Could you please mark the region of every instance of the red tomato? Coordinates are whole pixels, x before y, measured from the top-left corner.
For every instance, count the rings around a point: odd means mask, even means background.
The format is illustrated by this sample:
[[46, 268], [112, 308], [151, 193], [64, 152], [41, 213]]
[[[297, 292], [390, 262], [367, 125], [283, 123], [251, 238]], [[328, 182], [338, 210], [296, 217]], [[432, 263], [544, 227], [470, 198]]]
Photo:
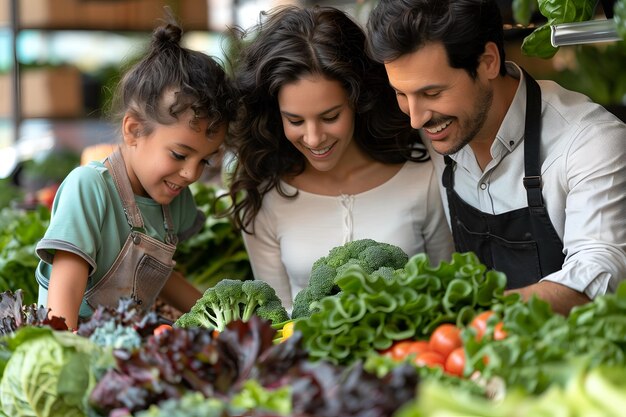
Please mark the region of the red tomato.
[[460, 336], [461, 329], [454, 325], [449, 323], [444, 323], [437, 327], [432, 334], [429, 341], [429, 345], [431, 350], [439, 353], [445, 357], [447, 357], [454, 349], [462, 346], [462, 340]]
[[166, 331], [168, 331], [172, 329], [172, 326], [168, 324], [161, 324], [154, 329], [153, 332], [154, 335], [158, 335]]
[[495, 325], [494, 330], [494, 334], [493, 336], [494, 340], [501, 340], [506, 338], [507, 337], [507, 333], [503, 328], [503, 322], [499, 322]]
[[451, 352], [446, 359], [444, 367], [445, 371], [449, 374], [461, 377], [463, 376], [465, 365], [465, 352], [463, 347], [458, 347]]
[[429, 343], [426, 341], [405, 340], [394, 343], [388, 350], [381, 352], [382, 355], [388, 356], [395, 360], [399, 361], [403, 360], [412, 354], [416, 356], [425, 351], [429, 349]]
[[476, 337], [477, 340], [481, 340], [486, 330], [487, 326], [487, 322], [490, 317], [494, 314], [492, 310], [487, 310], [475, 316], [470, 323], [470, 327], [474, 328], [477, 334]]
[[416, 356], [414, 363], [418, 366], [422, 367], [423, 366], [433, 367], [438, 366], [444, 369], [445, 361], [445, 357], [441, 354], [437, 352], [431, 351], [425, 351]]

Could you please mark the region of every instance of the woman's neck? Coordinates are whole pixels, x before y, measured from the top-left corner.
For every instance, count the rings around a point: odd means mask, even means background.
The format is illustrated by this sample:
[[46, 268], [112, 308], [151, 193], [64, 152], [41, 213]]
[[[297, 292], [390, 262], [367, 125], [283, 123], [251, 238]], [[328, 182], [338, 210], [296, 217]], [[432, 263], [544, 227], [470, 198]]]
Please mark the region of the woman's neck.
[[335, 167], [328, 171], [321, 171], [308, 164], [302, 174], [282, 180], [300, 190], [315, 194], [331, 196], [358, 194], [372, 189], [384, 183], [394, 176], [404, 164], [385, 164], [375, 160], [358, 148], [358, 151], [346, 153]]

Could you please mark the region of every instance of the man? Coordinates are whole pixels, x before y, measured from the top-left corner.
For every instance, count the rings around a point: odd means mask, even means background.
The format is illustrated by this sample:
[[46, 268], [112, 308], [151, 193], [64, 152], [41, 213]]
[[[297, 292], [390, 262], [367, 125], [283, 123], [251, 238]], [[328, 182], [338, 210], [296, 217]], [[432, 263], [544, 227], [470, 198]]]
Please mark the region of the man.
[[474, 251], [487, 266], [507, 274], [508, 288], [520, 293], [525, 300], [534, 294], [550, 302], [555, 311], [566, 314], [574, 307], [607, 292], [614, 291], [621, 280], [626, 279], [626, 126], [610, 113], [581, 94], [566, 90], [550, 80], [537, 82], [513, 62], [505, 62], [502, 21], [496, 0], [381, 0], [368, 20], [370, 55], [385, 64], [390, 83], [396, 91], [399, 105], [410, 117], [412, 126], [420, 132], [442, 179], [442, 194], [458, 252]]

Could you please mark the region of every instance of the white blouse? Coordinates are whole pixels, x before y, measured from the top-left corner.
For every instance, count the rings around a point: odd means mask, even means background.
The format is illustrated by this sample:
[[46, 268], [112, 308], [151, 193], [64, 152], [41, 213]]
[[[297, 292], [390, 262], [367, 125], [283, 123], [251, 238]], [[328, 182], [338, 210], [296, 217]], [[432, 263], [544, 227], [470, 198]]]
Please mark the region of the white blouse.
[[[329, 196], [313, 194], [299, 190], [297, 198], [287, 199], [279, 195], [275, 189], [264, 196], [262, 207], [255, 220], [253, 235], [244, 234], [244, 241], [249, 254], [253, 272], [256, 279], [264, 280], [273, 286], [287, 309], [291, 310], [293, 297], [307, 285], [312, 265], [318, 259], [327, 255], [332, 248], [354, 240], [367, 238], [399, 246], [410, 256], [419, 253], [426, 252], [435, 266], [440, 260], [449, 260], [453, 251], [453, 243], [440, 198], [438, 181], [431, 161], [420, 163], [408, 162], [387, 182], [370, 190], [354, 195]], [[297, 189], [282, 182], [285, 191], [291, 195]]]

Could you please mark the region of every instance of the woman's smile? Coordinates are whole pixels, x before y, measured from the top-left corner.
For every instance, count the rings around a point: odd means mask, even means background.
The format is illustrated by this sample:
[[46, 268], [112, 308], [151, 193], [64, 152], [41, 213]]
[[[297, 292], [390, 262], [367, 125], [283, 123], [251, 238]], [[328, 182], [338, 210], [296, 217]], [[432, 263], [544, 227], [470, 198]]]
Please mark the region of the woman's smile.
[[332, 145], [322, 148], [315, 149], [307, 147], [308, 150], [316, 157], [324, 157], [329, 155], [331, 150], [333, 149], [336, 143], [333, 143]]

